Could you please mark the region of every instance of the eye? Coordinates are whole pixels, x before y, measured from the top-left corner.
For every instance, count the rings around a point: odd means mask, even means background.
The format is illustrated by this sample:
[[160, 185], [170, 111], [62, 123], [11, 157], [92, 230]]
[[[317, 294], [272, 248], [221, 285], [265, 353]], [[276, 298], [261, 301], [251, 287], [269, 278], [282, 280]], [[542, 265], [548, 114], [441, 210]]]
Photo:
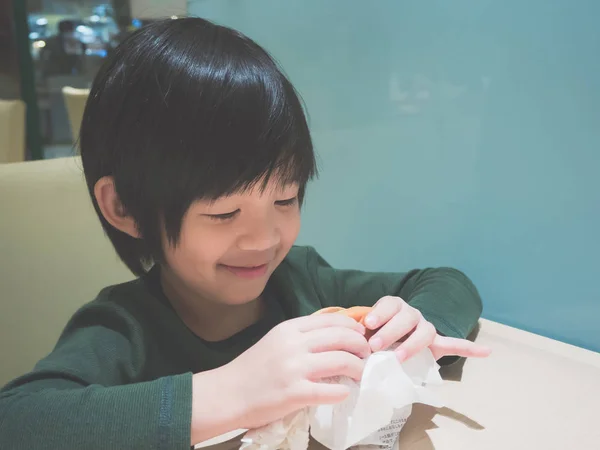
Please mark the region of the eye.
[[219, 221], [225, 221], [233, 218], [238, 214], [240, 210], [239, 209], [228, 213], [220, 214], [205, 214], [207, 215], [204, 215], [212, 220]]
[[298, 197], [296, 196], [294, 197], [289, 199], [277, 201], [274, 203], [278, 206], [290, 206], [295, 205], [298, 201]]

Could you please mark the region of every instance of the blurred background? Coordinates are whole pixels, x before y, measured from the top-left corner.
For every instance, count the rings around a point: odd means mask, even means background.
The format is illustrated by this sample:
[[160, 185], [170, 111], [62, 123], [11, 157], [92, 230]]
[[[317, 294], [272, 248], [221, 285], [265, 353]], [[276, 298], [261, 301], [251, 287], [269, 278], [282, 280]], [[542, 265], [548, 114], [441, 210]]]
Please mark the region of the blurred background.
[[[423, 0], [326, 0], [103, 0], [2, 0], [0, 10], [0, 93], [6, 118], [0, 136], [5, 142], [5, 160], [40, 159], [72, 155], [87, 90], [99, 66], [129, 32], [156, 18], [195, 14], [241, 30], [266, 48], [279, 60], [306, 102], [321, 168], [321, 178], [309, 188], [300, 242], [314, 245], [333, 266], [397, 272], [415, 267], [449, 265], [464, 270], [478, 285], [485, 303], [484, 317], [594, 350], [600, 351], [600, 173], [600, 2], [591, 0]], [[26, 133], [19, 134], [19, 117]]]
[[177, 11], [181, 14], [186, 13], [185, 1], [159, 2], [148, 0], [133, 1], [127, 0], [2, 0], [0, 14], [1, 27], [0, 34], [0, 100], [22, 99], [27, 107], [27, 133], [25, 159], [42, 159], [73, 155], [74, 143], [78, 130], [78, 125], [69, 123], [69, 111], [73, 118], [78, 118], [78, 98], [84, 102], [86, 93], [99, 67], [127, 34], [162, 15], [162, 11]]

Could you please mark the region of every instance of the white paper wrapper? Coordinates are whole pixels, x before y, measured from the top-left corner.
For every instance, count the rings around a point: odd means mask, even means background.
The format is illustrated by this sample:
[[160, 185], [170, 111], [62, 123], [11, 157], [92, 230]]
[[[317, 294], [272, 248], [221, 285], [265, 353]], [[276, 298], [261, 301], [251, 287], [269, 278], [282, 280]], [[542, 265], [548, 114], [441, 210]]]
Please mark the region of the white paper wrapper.
[[399, 433], [411, 413], [413, 403], [423, 403], [438, 407], [443, 406], [434, 394], [424, 387], [428, 384], [438, 384], [442, 382], [439, 372], [439, 367], [429, 350], [425, 349], [400, 365], [393, 351], [385, 351], [374, 353], [367, 360], [361, 383], [345, 378], [333, 381], [345, 384], [351, 387], [351, 393], [345, 401], [336, 405], [323, 405], [306, 409], [259, 429], [249, 431], [243, 439], [242, 450], [306, 450], [308, 445], [308, 428], [310, 423], [310, 435], [322, 444], [332, 450], [345, 450], [352, 446], [375, 445], [390, 449], [395, 444]]
[[289, 415], [280, 420], [259, 429], [251, 430], [244, 436], [240, 450], [307, 450], [309, 442], [309, 409], [304, 410]]
[[198, 449], [216, 445], [229, 441], [238, 436], [242, 435], [248, 431], [247, 429], [239, 429], [215, 437], [205, 441], [203, 441], [195, 445], [194, 444], [194, 449]]

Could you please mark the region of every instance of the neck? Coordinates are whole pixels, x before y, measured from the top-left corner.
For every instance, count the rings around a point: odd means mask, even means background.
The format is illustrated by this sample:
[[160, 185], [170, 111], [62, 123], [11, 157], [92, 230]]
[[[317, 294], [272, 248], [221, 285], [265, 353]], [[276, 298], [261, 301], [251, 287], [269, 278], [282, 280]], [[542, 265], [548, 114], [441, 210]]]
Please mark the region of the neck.
[[183, 284], [167, 268], [163, 268], [160, 273], [160, 281], [165, 295], [181, 319], [190, 330], [199, 337], [207, 341], [215, 342], [227, 339], [260, 320], [264, 313], [264, 302], [260, 297], [250, 302], [239, 305], [229, 305], [217, 302], [199, 294]]

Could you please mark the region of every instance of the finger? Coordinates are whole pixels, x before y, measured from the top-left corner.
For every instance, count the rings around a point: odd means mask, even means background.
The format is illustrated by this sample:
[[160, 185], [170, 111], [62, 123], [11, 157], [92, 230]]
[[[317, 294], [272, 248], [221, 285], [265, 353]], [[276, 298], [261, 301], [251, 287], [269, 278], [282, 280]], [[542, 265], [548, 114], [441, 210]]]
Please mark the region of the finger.
[[292, 397], [292, 401], [298, 404], [302, 405], [302, 407], [309, 406], [327, 404], [336, 404], [341, 402], [346, 399], [350, 392], [350, 387], [339, 383], [317, 382], [306, 380], [299, 388], [296, 395]]
[[378, 351], [387, 348], [394, 343], [405, 337], [409, 333], [414, 330], [417, 325], [422, 318], [421, 314], [415, 309], [406, 305], [401, 310], [379, 329], [369, 341], [372, 351]]
[[437, 333], [435, 327], [429, 322], [425, 320], [421, 320], [416, 327], [412, 334], [395, 350], [398, 360], [401, 362], [413, 356], [421, 350], [430, 346], [435, 340]]
[[371, 349], [364, 335], [353, 329], [338, 327], [331, 327], [311, 331], [306, 334], [309, 348], [312, 352], [316, 353], [332, 351], [345, 351], [353, 354], [361, 358], [367, 358], [371, 353]]
[[437, 335], [430, 348], [435, 359], [437, 360], [445, 356], [476, 357], [480, 358], [489, 356], [491, 352], [490, 348], [470, 341], [465, 339], [447, 337]]
[[327, 378], [343, 376], [349, 377], [357, 381], [361, 379], [365, 364], [362, 359], [350, 353], [342, 351], [333, 351], [313, 354], [307, 363], [307, 378], [313, 381], [319, 381]]
[[386, 296], [378, 300], [370, 313], [366, 317], [364, 322], [368, 329], [373, 330], [377, 329], [390, 320], [401, 310], [406, 303], [400, 297]]
[[356, 330], [363, 335], [366, 331], [364, 326], [346, 315], [333, 313], [329, 314], [320, 314], [301, 317], [293, 320], [297, 323], [299, 331], [304, 332], [308, 332], [314, 330], [333, 327], [343, 327]]

